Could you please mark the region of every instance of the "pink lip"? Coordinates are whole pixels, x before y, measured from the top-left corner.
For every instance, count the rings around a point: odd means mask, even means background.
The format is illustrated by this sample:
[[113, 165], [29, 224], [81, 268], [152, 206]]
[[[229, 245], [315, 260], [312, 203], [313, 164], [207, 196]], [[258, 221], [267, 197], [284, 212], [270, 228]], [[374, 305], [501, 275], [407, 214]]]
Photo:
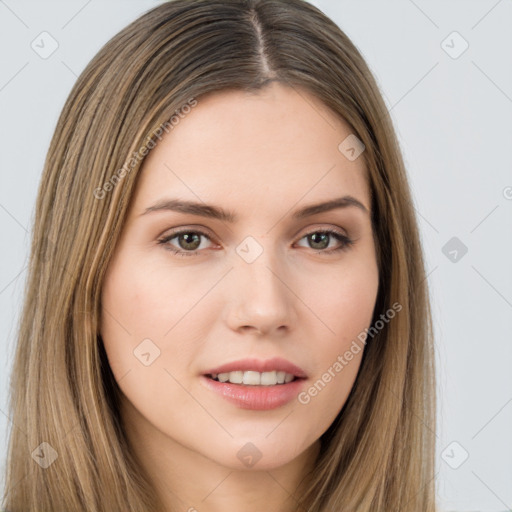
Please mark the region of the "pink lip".
[[[210, 369], [201, 376], [201, 382], [209, 389], [217, 393], [230, 402], [241, 408], [255, 410], [268, 410], [283, 406], [297, 397], [307, 377], [306, 373], [300, 368], [287, 360], [278, 357], [266, 360], [248, 359], [235, 361]], [[255, 386], [226, 382], [222, 383], [210, 378], [210, 374], [228, 373], [232, 371], [255, 371], [259, 372], [282, 371], [298, 377], [292, 382], [267, 386]]]
[[285, 384], [279, 384], [268, 386], [254, 386], [239, 384], [233, 384], [229, 382], [222, 383], [212, 379], [205, 375], [200, 375], [201, 383], [211, 390], [219, 394], [228, 401], [232, 403], [240, 408], [254, 410], [271, 410], [282, 406], [297, 398], [304, 383], [304, 379], [297, 379]]
[[231, 362], [204, 372], [203, 375], [207, 375], [223, 373], [227, 373], [233, 371], [255, 371], [259, 372], [282, 371], [293, 375], [299, 378], [307, 378], [306, 374], [302, 369], [290, 362], [282, 358], [278, 357], [262, 361], [258, 359], [245, 359]]

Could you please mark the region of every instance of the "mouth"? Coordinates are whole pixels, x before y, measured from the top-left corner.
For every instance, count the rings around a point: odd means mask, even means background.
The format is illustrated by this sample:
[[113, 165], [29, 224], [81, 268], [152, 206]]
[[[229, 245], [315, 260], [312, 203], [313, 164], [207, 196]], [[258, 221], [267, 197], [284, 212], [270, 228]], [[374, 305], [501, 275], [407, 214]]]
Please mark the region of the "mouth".
[[206, 388], [222, 397], [239, 408], [258, 411], [269, 410], [284, 406], [292, 402], [303, 388], [307, 375], [301, 368], [282, 358], [274, 358], [268, 360], [248, 359], [231, 362], [209, 370], [201, 375], [201, 382]]
[[270, 371], [266, 372], [250, 371], [244, 371], [238, 370], [236, 371], [218, 373], [206, 374], [207, 377], [215, 381], [223, 383], [228, 382], [234, 384], [240, 384], [250, 386], [270, 386], [287, 384], [300, 378], [293, 374], [282, 371]]
[[276, 357], [268, 360], [250, 359], [246, 359], [235, 361], [210, 369], [203, 374], [211, 379], [222, 383], [227, 382], [234, 384], [240, 384], [250, 386], [270, 386], [287, 384], [297, 379], [306, 378], [306, 373], [298, 366], [283, 358]]

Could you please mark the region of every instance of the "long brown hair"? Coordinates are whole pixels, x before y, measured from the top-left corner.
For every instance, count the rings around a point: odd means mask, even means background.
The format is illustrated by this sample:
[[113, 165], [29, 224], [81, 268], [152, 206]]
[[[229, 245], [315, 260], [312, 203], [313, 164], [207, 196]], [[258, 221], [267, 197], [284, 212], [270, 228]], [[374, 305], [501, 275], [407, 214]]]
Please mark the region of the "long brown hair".
[[[234, 89], [257, 92], [272, 80], [314, 95], [349, 124], [354, 134], [362, 141], [372, 199], [372, 224], [376, 243], [380, 281], [373, 321], [398, 302], [403, 310], [367, 341], [358, 376], [343, 409], [321, 439], [321, 451], [299, 497], [303, 509], [311, 512], [352, 511], [433, 512], [436, 508], [434, 465], [436, 412], [434, 357], [430, 306], [422, 252], [409, 185], [393, 126], [375, 81], [359, 51], [334, 22], [305, 0], [172, 0], [148, 11], [107, 42], [79, 77], [66, 102], [51, 141], [38, 194], [28, 277], [11, 382], [11, 426], [4, 505], [9, 512], [58, 511], [116, 512], [157, 510], [160, 505], [150, 482], [132, 455], [121, 425], [118, 409], [118, 388], [107, 362], [98, 329], [102, 309], [100, 296], [104, 274], [120, 234], [146, 148], [153, 146], [170, 119], [177, 118], [187, 104], [215, 91]], [[48, 462], [37, 464], [38, 456]]]

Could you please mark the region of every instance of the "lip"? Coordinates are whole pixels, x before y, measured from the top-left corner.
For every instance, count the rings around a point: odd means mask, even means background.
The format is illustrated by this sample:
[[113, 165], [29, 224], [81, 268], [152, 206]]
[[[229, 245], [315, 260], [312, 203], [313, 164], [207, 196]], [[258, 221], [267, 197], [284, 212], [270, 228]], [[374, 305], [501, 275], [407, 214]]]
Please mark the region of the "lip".
[[[230, 362], [204, 372], [203, 375], [207, 375], [223, 373], [228, 373], [234, 371], [255, 371], [259, 372], [282, 371], [293, 375], [298, 378], [303, 379], [307, 378], [306, 372], [299, 367], [287, 360], [282, 358], [277, 357], [265, 360], [253, 359], [246, 359]], [[285, 386], [284, 384], [279, 386]]]
[[[293, 400], [298, 396], [307, 376], [303, 369], [285, 359], [277, 357], [265, 360], [252, 358], [235, 361], [210, 369], [200, 376], [201, 383], [210, 390], [215, 392], [231, 403], [243, 409], [258, 410], [271, 410], [285, 405]], [[296, 379], [288, 383], [265, 386], [256, 386], [217, 381], [210, 378], [210, 374], [228, 373], [234, 371], [249, 371], [266, 372], [274, 371], [282, 371], [294, 375]]]
[[202, 384], [212, 391], [217, 393], [229, 402], [242, 409], [259, 410], [271, 410], [283, 406], [297, 398], [306, 379], [300, 378], [288, 383], [268, 386], [255, 386], [239, 384], [235, 384], [228, 382], [222, 383], [212, 379], [206, 375], [201, 375], [200, 378]]

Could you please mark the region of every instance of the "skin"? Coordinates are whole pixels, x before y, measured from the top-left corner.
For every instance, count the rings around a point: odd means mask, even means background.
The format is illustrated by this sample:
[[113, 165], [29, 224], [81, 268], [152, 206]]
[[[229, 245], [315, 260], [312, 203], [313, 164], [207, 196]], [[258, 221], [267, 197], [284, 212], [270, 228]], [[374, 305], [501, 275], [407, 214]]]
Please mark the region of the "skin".
[[[122, 392], [121, 416], [133, 450], [154, 483], [166, 510], [213, 512], [260, 511], [290, 512], [298, 509], [293, 494], [302, 478], [312, 469], [319, 449], [319, 440], [345, 404], [360, 367], [362, 350], [305, 405], [295, 400], [273, 410], [253, 411], [235, 406], [201, 384], [200, 374], [222, 364], [251, 356], [262, 360], [281, 356], [302, 368], [308, 376], [302, 387], [306, 391], [345, 353], [361, 331], [370, 325], [378, 289], [378, 268], [369, 212], [371, 204], [363, 157], [350, 162], [337, 147], [352, 132], [349, 126], [309, 93], [274, 83], [256, 94], [234, 91], [218, 92], [205, 97], [152, 149], [145, 160], [120, 241], [108, 269], [103, 288], [101, 333], [111, 368]], [[222, 206], [240, 217], [235, 223], [167, 210], [142, 213], [163, 198], [177, 198]], [[369, 211], [353, 207], [335, 209], [298, 220], [291, 218], [295, 209], [346, 195], [356, 197]], [[176, 228], [201, 229], [210, 237], [191, 238], [175, 237], [166, 244], [197, 255], [181, 257], [157, 242]], [[324, 251], [343, 244], [333, 237], [313, 243], [308, 235], [325, 229], [338, 229], [355, 242], [348, 249], [328, 254]], [[146, 367], [133, 354], [143, 339], [151, 339], [161, 354]], [[249, 265], [235, 250], [250, 235], [264, 251]], [[261, 452], [261, 459], [250, 468], [237, 457], [238, 450], [250, 442]]]

